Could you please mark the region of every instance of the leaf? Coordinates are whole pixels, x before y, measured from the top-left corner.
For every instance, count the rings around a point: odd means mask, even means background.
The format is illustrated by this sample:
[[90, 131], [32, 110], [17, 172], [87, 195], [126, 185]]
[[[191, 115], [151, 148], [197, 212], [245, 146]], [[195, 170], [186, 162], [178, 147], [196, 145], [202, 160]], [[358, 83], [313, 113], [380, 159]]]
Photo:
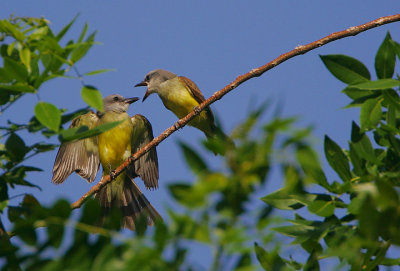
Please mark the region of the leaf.
[[320, 55], [321, 59], [330, 72], [338, 79], [343, 82], [349, 84], [354, 84], [359, 83], [370, 80], [370, 74], [368, 70], [363, 63], [351, 57], [344, 55], [326, 55], [324, 56]]
[[19, 50], [19, 54], [21, 61], [25, 66], [29, 74], [31, 72], [31, 68], [30, 64], [31, 60], [31, 53], [29, 49], [29, 48], [26, 47]]
[[301, 208], [314, 200], [318, 196], [311, 194], [297, 194], [293, 192], [292, 193], [286, 189], [282, 188], [277, 190], [266, 196], [260, 199], [266, 203], [276, 208], [284, 210], [295, 210]]
[[275, 250], [271, 253], [268, 253], [265, 249], [261, 247], [255, 242], [254, 245], [256, 256], [259, 262], [263, 268], [264, 270], [269, 271], [281, 270], [286, 267], [286, 265], [284, 261]]
[[388, 78], [392, 78], [394, 72], [395, 62], [396, 58], [395, 51], [390, 41], [392, 40], [389, 32], [388, 32], [377, 53], [375, 59], [375, 68], [377, 76], [379, 79]]
[[363, 105], [362, 103], [360, 114], [360, 121], [361, 129], [363, 130], [367, 130], [371, 129], [376, 128], [378, 124], [381, 119], [382, 113], [381, 103], [382, 99], [368, 99]]
[[365, 90], [373, 90], [388, 89], [400, 86], [400, 82], [399, 80], [391, 79], [381, 79], [374, 81], [370, 81], [352, 85], [348, 86], [351, 88], [353, 88]]
[[97, 32], [93, 32], [87, 39], [85, 42], [83, 42], [76, 48], [72, 51], [71, 57], [70, 59], [72, 63], [75, 63], [85, 56], [88, 51], [92, 46], [94, 44], [94, 40], [96, 33]]
[[342, 149], [332, 140], [326, 135], [325, 134], [324, 145], [324, 150], [327, 160], [330, 165], [336, 172], [343, 181], [346, 182], [350, 181], [352, 177], [350, 170], [349, 162], [348, 158], [344, 153]]
[[87, 76], [94, 75], [106, 72], [115, 71], [115, 69], [99, 69], [101, 70], [96, 70], [83, 74], [83, 76]]
[[44, 102], [41, 102], [37, 103], [34, 110], [36, 118], [38, 119], [41, 124], [56, 132], [58, 132], [61, 121], [61, 113], [59, 109], [55, 106], [52, 104]]
[[11, 76], [18, 81], [22, 82], [26, 82], [28, 77], [28, 73], [26, 67], [22, 64], [13, 60], [13, 59], [6, 57], [3, 58], [4, 62], [4, 70]]
[[188, 145], [180, 141], [178, 143], [185, 158], [185, 160], [188, 165], [194, 174], [199, 174], [209, 171], [207, 165], [201, 157]]
[[296, 151], [296, 155], [299, 162], [302, 168], [306, 175], [310, 178], [312, 182], [316, 183], [329, 190], [330, 188], [325, 175], [321, 168], [321, 167], [316, 154], [312, 149], [306, 146], [299, 146]]
[[329, 201], [318, 200], [314, 201], [308, 205], [308, 210], [313, 213], [319, 216], [326, 217], [328, 217], [334, 214], [335, 206], [333, 201]]
[[57, 41], [60, 41], [64, 36], [76, 20], [79, 16], [79, 14], [78, 14], [70, 21], [71, 22], [67, 24], [56, 36]]
[[101, 112], [103, 111], [103, 99], [101, 94], [96, 88], [92, 86], [87, 85], [82, 88], [81, 93], [82, 99], [90, 106]]
[[120, 121], [119, 121], [107, 123], [100, 125], [92, 129], [88, 129], [88, 127], [84, 126], [72, 128], [66, 129], [68, 130], [63, 130], [60, 132], [59, 139], [62, 143], [74, 140], [77, 140], [86, 138], [96, 136], [121, 124], [124, 120]]
[[35, 88], [31, 86], [26, 84], [27, 83], [19, 83], [19, 82], [17, 83], [12, 85], [0, 84], [0, 90], [5, 90], [21, 92], [35, 93], [36, 91], [36, 89]]
[[13, 133], [11, 133], [6, 142], [5, 145], [8, 154], [12, 160], [17, 162], [22, 161], [24, 157], [28, 150], [28, 149], [24, 142], [17, 134]]

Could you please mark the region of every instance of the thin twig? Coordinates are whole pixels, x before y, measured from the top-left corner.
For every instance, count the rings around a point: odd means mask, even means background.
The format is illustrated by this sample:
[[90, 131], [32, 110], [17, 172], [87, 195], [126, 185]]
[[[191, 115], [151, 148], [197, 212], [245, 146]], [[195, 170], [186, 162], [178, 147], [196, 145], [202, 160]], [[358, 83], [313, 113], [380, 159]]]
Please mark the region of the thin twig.
[[[136, 160], [151, 149], [159, 144], [174, 132], [179, 129], [182, 128], [191, 120], [203, 110], [211, 104], [220, 99], [225, 95], [243, 83], [252, 78], [261, 76], [262, 74], [283, 62], [288, 60], [295, 56], [307, 53], [311, 50], [315, 49], [333, 41], [343, 38], [356, 35], [367, 30], [386, 24], [398, 21], [400, 21], [400, 14], [395, 14], [397, 15], [386, 16], [358, 26], [351, 27], [342, 31], [333, 33], [323, 38], [306, 45], [300, 45], [288, 52], [280, 56], [268, 63], [260, 67], [251, 70], [246, 74], [238, 76], [234, 81], [215, 93], [209, 98], [203, 102], [193, 111], [178, 121], [153, 140], [148, 144], [135, 153], [116, 169], [114, 173], [114, 178], [120, 174], [131, 163]], [[78, 200], [70, 205], [73, 209], [78, 208], [83, 204], [85, 200], [97, 192], [104, 186], [112, 181], [109, 175], [101, 177], [103, 178]]]

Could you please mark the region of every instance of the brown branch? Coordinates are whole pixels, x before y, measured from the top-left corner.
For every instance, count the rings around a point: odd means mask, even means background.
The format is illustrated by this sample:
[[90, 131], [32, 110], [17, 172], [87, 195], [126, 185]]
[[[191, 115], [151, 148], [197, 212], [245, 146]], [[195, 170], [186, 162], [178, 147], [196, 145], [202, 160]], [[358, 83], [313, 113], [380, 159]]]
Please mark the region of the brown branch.
[[[136, 160], [151, 148], [156, 146], [177, 130], [184, 127], [187, 123], [208, 106], [218, 100], [231, 91], [243, 83], [252, 78], [261, 76], [262, 74], [283, 62], [295, 56], [306, 53], [309, 51], [336, 40], [350, 36], [354, 36], [365, 31], [382, 25], [398, 21], [400, 21], [400, 14], [390, 16], [382, 17], [373, 21], [338, 32], [333, 33], [323, 38], [306, 45], [299, 45], [294, 49], [286, 53], [281, 55], [272, 61], [260, 67], [254, 69], [243, 75], [238, 76], [234, 81], [215, 93], [209, 98], [203, 102], [194, 110], [186, 116], [178, 121], [153, 140], [130, 157], [114, 171], [114, 178], [120, 174], [130, 163]], [[101, 189], [104, 186], [112, 181], [111, 176], [107, 175], [102, 178], [99, 183], [94, 186], [78, 200], [70, 205], [73, 209], [78, 208], [83, 204], [85, 200]]]

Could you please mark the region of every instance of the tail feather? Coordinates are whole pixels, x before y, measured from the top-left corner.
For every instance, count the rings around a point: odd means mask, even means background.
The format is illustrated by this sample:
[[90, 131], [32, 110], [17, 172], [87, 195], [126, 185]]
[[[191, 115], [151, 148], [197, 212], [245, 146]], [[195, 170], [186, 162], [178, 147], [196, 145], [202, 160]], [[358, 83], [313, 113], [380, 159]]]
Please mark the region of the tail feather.
[[119, 207], [121, 211], [122, 219], [121, 226], [128, 229], [135, 230], [135, 223], [143, 217], [146, 218], [147, 225], [153, 225], [157, 221], [162, 220], [160, 215], [147, 199], [136, 184], [130, 178], [126, 177], [124, 180], [122, 193], [113, 198], [107, 190], [111, 189], [110, 185], [105, 186], [94, 196], [98, 199], [103, 210], [103, 221], [107, 216], [108, 211], [114, 206]]

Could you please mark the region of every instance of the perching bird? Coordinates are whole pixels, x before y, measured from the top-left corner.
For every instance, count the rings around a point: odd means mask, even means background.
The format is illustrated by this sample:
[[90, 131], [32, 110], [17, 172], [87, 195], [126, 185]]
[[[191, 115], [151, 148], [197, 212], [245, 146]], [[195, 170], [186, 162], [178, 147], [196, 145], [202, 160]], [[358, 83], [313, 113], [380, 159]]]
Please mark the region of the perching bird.
[[[153, 139], [152, 127], [148, 120], [142, 115], [136, 115], [131, 118], [126, 112], [131, 104], [139, 98], [126, 98], [115, 94], [105, 97], [104, 102], [104, 112], [90, 112], [74, 119], [70, 127], [79, 127], [84, 125], [91, 128], [111, 122], [124, 121], [115, 127], [100, 134], [96, 137], [92, 137], [62, 144], [59, 149], [54, 165], [52, 182], [58, 184], [63, 182], [74, 171], [90, 183], [95, 179], [101, 162], [103, 170], [103, 176], [109, 175], [132, 154]], [[146, 188], [153, 189], [158, 188], [158, 162], [156, 149], [152, 148], [111, 182], [101, 189], [95, 196], [99, 201], [105, 214], [111, 207], [116, 206], [120, 208], [122, 213], [122, 226], [133, 230], [137, 221], [143, 214], [149, 225], [162, 218], [142, 193], [133, 180], [137, 175], [143, 180]]]
[[[158, 69], [148, 73], [143, 81], [135, 85], [135, 87], [142, 86], [147, 86], [147, 90], [143, 98], [143, 102], [151, 93], [157, 93], [161, 99], [165, 107], [174, 113], [179, 119], [182, 118], [192, 111], [201, 103], [205, 100], [203, 95], [195, 83], [187, 77], [179, 76], [166, 70]], [[214, 117], [211, 109], [207, 107], [197, 116], [188, 123], [188, 125], [195, 127], [204, 132], [207, 138], [212, 138], [219, 132], [214, 122]]]

